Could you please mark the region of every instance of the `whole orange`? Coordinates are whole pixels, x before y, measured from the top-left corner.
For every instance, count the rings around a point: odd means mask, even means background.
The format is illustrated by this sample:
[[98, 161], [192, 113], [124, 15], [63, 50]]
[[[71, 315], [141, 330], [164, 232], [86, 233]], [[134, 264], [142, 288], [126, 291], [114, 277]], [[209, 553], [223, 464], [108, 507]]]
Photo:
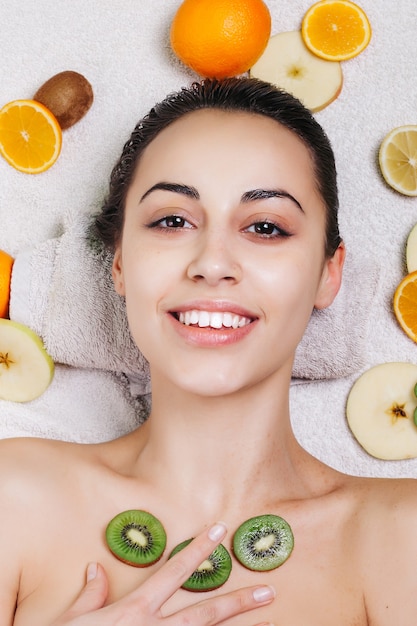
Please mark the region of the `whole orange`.
[[203, 77], [220, 78], [235, 76], [248, 71], [261, 55], [266, 47], [271, 33], [271, 18], [269, 10], [263, 0], [184, 0], [177, 10], [171, 26], [170, 37], [172, 49], [181, 61]]
[[9, 308], [10, 292], [12, 268], [14, 260], [11, 256], [4, 251], [0, 250], [0, 318], [7, 318], [9, 313]]

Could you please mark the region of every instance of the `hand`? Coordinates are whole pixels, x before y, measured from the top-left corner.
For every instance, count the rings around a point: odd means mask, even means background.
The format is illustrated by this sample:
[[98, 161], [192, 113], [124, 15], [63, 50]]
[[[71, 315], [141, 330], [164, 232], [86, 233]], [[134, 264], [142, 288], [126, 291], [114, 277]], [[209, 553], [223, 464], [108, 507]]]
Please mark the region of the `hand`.
[[[162, 610], [164, 603], [180, 588], [182, 584], [202, 562], [206, 559], [226, 535], [226, 527], [220, 522], [196, 537], [187, 547], [170, 559], [153, 575], [137, 589], [111, 605], [104, 606], [108, 593], [108, 581], [104, 570], [99, 564], [90, 564], [87, 571], [87, 583], [74, 604], [51, 626], [191, 626], [212, 626], [224, 623], [227, 619], [270, 603], [274, 597], [274, 590], [267, 586], [244, 588], [194, 604], [171, 615], [164, 616]], [[272, 626], [263, 623], [256, 626]]]

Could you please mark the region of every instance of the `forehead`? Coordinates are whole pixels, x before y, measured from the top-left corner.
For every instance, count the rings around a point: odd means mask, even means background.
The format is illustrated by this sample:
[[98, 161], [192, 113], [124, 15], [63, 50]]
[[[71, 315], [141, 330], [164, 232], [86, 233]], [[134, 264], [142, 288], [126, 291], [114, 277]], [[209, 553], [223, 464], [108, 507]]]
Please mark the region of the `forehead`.
[[208, 147], [216, 144], [220, 150], [229, 144], [231, 148], [254, 147], [254, 142], [259, 150], [268, 150], [272, 145], [277, 151], [288, 150], [294, 151], [312, 166], [310, 152], [302, 140], [292, 131], [277, 121], [265, 115], [243, 111], [214, 109], [206, 108], [188, 113], [173, 122], [156, 136], [145, 150], [143, 154], [156, 151], [161, 147], [164, 151], [171, 146], [176, 150], [179, 143], [205, 141]]
[[145, 149], [140, 159], [135, 178], [136, 183], [149, 185], [164, 179], [191, 184], [197, 187], [215, 182], [225, 187], [233, 185], [250, 188], [279, 186], [285, 188], [295, 196], [314, 197], [321, 203], [317, 188], [313, 162], [309, 149], [295, 133], [269, 117], [255, 113], [209, 109], [202, 109], [185, 115], [161, 131]]

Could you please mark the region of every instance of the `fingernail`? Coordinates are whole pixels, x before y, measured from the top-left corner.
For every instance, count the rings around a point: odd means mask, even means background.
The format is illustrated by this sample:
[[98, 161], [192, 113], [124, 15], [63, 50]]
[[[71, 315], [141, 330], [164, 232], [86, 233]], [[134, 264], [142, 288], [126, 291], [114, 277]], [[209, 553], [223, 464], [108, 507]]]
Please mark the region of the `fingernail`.
[[216, 542], [222, 539], [226, 534], [227, 530], [226, 525], [222, 522], [218, 522], [209, 529], [208, 535], [211, 540]]
[[89, 582], [97, 577], [97, 563], [89, 563], [87, 569], [87, 582]]
[[275, 591], [272, 587], [268, 586], [264, 586], [266, 587], [260, 587], [256, 588], [253, 592], [253, 597], [256, 602], [260, 603], [267, 602], [275, 598]]

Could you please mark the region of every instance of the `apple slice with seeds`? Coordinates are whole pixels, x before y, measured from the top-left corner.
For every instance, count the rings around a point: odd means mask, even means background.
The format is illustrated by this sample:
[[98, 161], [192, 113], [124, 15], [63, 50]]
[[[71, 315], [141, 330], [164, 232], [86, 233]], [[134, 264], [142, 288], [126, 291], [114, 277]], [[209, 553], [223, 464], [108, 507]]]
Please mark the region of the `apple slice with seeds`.
[[17, 402], [28, 402], [38, 397], [44, 392], [51, 382], [54, 374], [54, 362], [46, 351], [41, 338], [28, 327], [17, 322], [7, 319], [0, 319], [0, 399]]
[[375, 366], [362, 374], [353, 385], [348, 396], [346, 411], [348, 424], [353, 434], [362, 447], [371, 455], [377, 458], [387, 460], [399, 460], [417, 457], [417, 427], [414, 422], [414, 412], [417, 405], [417, 399], [414, 391], [417, 380], [417, 365], [403, 362], [390, 362]]
[[327, 106], [336, 99], [342, 90], [343, 78], [341, 63], [321, 59], [309, 51], [304, 42], [300, 31], [280, 32], [271, 37], [264, 52], [258, 60], [250, 70], [251, 76], [271, 83], [287, 91], [296, 97], [309, 109], [313, 112], [319, 111]]

